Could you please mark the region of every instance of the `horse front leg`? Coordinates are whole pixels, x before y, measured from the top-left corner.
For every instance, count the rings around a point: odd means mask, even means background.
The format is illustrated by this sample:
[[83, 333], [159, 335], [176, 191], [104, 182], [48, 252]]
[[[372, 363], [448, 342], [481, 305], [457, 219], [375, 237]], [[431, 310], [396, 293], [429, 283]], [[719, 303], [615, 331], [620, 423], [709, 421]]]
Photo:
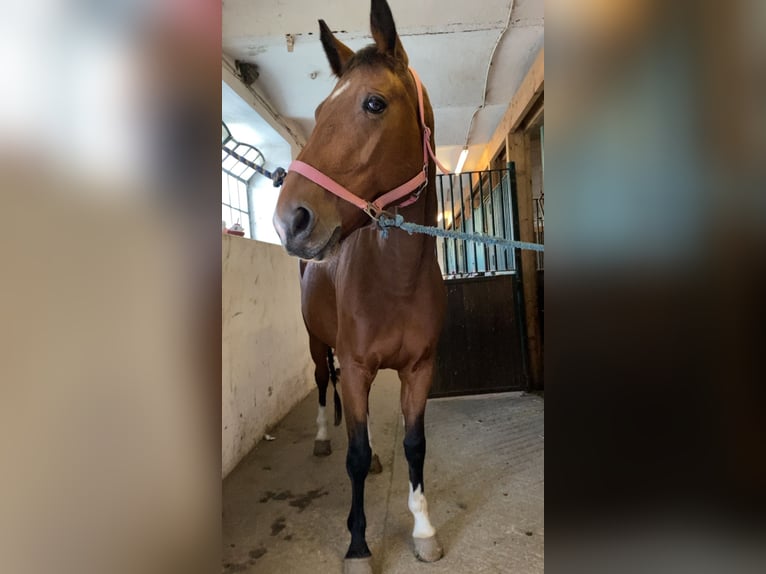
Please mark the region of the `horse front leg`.
[[372, 458], [372, 451], [369, 441], [367, 419], [369, 391], [374, 374], [353, 366], [349, 367], [342, 363], [343, 377], [341, 383], [343, 404], [348, 436], [348, 449], [346, 463], [347, 470], [352, 486], [352, 494], [351, 507], [347, 522], [347, 526], [352, 538], [344, 562], [344, 570], [346, 574], [372, 574], [371, 553], [366, 542], [366, 517], [364, 511], [364, 491], [365, 481], [369, 471]]
[[415, 554], [418, 559], [427, 562], [438, 561], [443, 555], [443, 549], [437, 538], [435, 530], [430, 520], [424, 485], [424, 465], [426, 450], [426, 439], [424, 429], [424, 417], [427, 398], [431, 385], [435, 360], [431, 359], [425, 363], [421, 362], [415, 366], [401, 370], [399, 374], [402, 385], [401, 390], [401, 404], [405, 422], [405, 435], [403, 443], [405, 454], [409, 467], [409, 490], [408, 507], [414, 518], [414, 525], [412, 534]]
[[328, 355], [329, 347], [320, 341], [309, 332], [310, 353], [315, 365], [315, 382], [318, 388], [318, 394], [317, 433], [315, 438], [313, 454], [316, 456], [328, 456], [332, 452], [331, 443], [327, 431], [326, 398], [330, 375], [328, 360]]

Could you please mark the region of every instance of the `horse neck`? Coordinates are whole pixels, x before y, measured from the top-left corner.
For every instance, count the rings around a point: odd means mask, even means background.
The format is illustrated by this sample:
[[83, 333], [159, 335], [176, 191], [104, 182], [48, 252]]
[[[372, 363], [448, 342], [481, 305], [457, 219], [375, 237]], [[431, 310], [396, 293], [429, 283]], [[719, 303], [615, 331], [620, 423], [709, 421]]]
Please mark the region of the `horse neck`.
[[[366, 237], [360, 238], [365, 248], [352, 250], [357, 263], [375, 271], [381, 284], [396, 292], [405, 292], [417, 287], [430, 258], [435, 256], [435, 238], [417, 233], [411, 235], [400, 229], [390, 229], [387, 237], [383, 237], [377, 227], [370, 226], [365, 229]], [[410, 206], [397, 210], [404, 220], [413, 223], [431, 225], [435, 217], [436, 207], [435, 177], [431, 168], [428, 185], [419, 200]]]

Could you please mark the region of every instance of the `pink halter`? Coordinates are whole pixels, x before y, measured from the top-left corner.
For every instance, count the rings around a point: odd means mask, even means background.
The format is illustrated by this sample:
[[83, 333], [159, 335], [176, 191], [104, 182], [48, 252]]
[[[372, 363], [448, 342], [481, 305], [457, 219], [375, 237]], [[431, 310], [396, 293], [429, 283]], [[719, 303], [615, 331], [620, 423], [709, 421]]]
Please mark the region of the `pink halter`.
[[420, 121], [423, 128], [423, 169], [411, 179], [397, 187], [385, 193], [372, 202], [367, 201], [359, 197], [314, 167], [300, 160], [293, 161], [289, 166], [289, 170], [300, 174], [328, 191], [358, 207], [374, 218], [389, 205], [416, 191], [410, 198], [400, 204], [401, 207], [413, 204], [419, 197], [420, 192], [427, 182], [428, 161], [429, 155], [444, 174], [449, 172], [438, 160], [431, 147], [430, 139], [431, 131], [425, 120], [422, 85], [418, 75], [413, 68], [408, 68], [417, 86], [418, 102]]

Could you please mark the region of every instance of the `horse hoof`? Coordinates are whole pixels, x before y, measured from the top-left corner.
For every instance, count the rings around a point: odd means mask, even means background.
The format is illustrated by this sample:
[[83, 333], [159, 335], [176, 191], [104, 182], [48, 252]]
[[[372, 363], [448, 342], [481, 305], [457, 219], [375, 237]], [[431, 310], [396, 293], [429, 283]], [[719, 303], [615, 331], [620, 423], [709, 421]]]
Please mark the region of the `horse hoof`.
[[348, 558], [344, 559], [344, 574], [372, 574], [372, 561], [371, 557], [366, 557], [364, 558]]
[[443, 557], [444, 552], [436, 536], [434, 536], [427, 538], [413, 538], [415, 554], [418, 560], [425, 562], [434, 562]]
[[377, 454], [373, 454], [369, 470], [369, 473], [374, 474], [378, 474], [382, 472], [382, 465], [379, 458]]
[[314, 456], [327, 456], [331, 454], [331, 442], [328, 438], [328, 440], [315, 440], [313, 452]]

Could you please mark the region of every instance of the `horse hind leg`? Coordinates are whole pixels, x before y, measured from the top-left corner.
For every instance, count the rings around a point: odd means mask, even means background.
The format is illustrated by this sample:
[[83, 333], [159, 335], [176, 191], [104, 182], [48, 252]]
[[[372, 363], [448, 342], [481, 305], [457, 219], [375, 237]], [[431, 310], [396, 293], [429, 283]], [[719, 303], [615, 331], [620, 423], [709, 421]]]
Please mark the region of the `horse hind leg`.
[[370, 425], [370, 416], [368, 411], [367, 420], [367, 424], [368, 440], [370, 448], [372, 455], [369, 471], [370, 474], [380, 474], [383, 469], [378, 454], [375, 453], [373, 445], [372, 436]]
[[340, 369], [335, 367], [335, 360], [332, 348], [328, 346], [327, 351], [327, 361], [330, 379], [333, 385], [334, 405], [334, 426], [339, 426], [342, 419], [342, 407], [339, 393], [337, 387], [340, 374]]
[[310, 334], [310, 350], [312, 358], [315, 364], [315, 381], [318, 388], [318, 411], [316, 420], [317, 426], [317, 432], [314, 443], [313, 455], [317, 456], [327, 456], [332, 453], [331, 444], [327, 431], [326, 398], [328, 385], [330, 378], [330, 373], [327, 360], [329, 347]]

